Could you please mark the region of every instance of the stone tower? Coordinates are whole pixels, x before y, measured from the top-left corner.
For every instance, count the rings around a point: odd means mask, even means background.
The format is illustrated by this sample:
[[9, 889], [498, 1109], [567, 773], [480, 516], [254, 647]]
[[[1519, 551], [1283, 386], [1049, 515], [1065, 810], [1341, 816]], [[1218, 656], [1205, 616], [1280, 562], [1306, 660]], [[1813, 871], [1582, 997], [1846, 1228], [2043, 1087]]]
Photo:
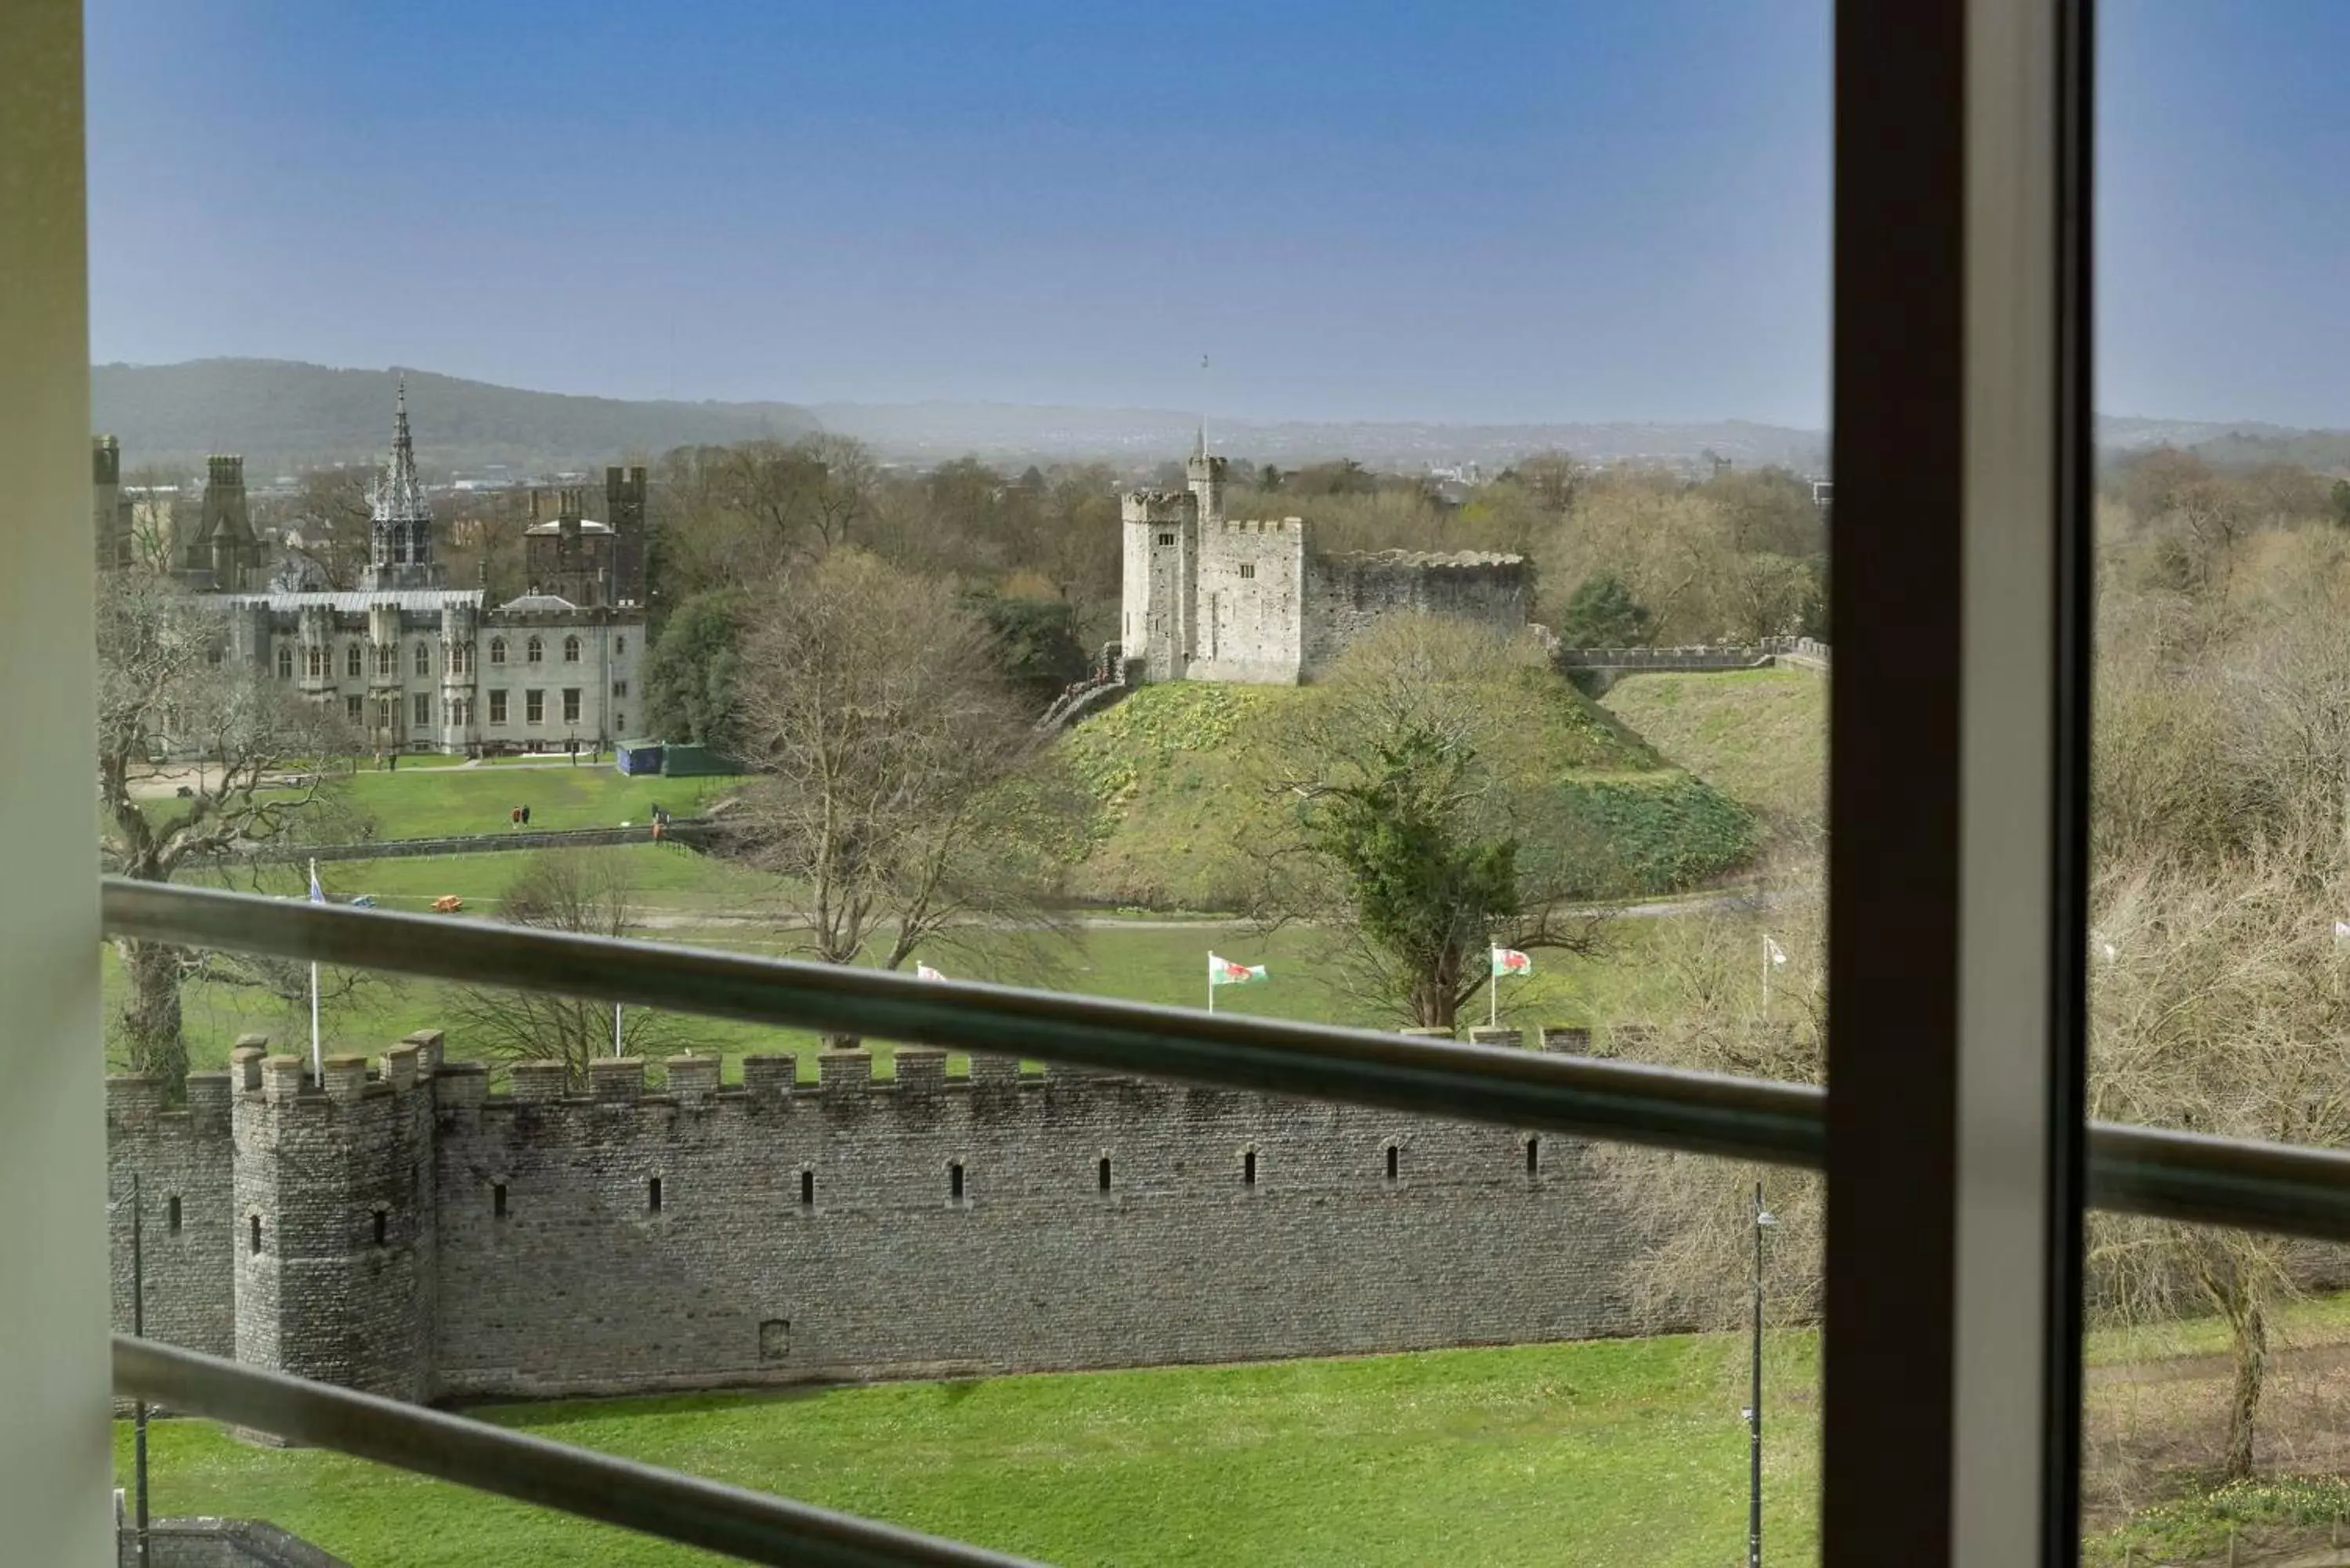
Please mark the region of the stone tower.
[[186, 580], [224, 592], [245, 592], [262, 588], [261, 544], [251, 524], [241, 455], [210, 455], [198, 526], [180, 565]]
[[647, 470], [640, 466], [626, 468], [612, 466], [606, 471], [606, 519], [613, 533], [609, 601], [619, 606], [641, 607], [646, 602]]
[[96, 565], [99, 570], [127, 567], [133, 562], [132, 503], [122, 492], [120, 482], [120, 453], [118, 439], [110, 434], [93, 439], [93, 520]]
[[1211, 529], [1220, 526], [1225, 519], [1224, 502], [1227, 460], [1222, 456], [1211, 455], [1206, 449], [1203, 424], [1198, 431], [1193, 451], [1186, 464], [1187, 482], [1190, 492], [1196, 498], [1198, 517], [1202, 527]]
[[1121, 498], [1123, 538], [1122, 654], [1128, 660], [1140, 659], [1139, 678], [1146, 680], [1182, 680], [1191, 655], [1193, 607], [1201, 533], [1200, 500], [1196, 488], [1191, 493], [1139, 490]]
[[233, 1115], [236, 1358], [252, 1365], [411, 1401], [429, 1396], [435, 1236], [431, 1047], [409, 1041], [387, 1055], [380, 1076], [359, 1056], [328, 1056], [322, 1086], [308, 1081], [304, 1060], [291, 1055], [241, 1062]]
[[362, 588], [376, 590], [435, 587], [442, 585], [442, 572], [433, 555], [432, 511], [417, 472], [401, 377], [396, 402], [394, 444], [389, 465], [370, 495], [370, 558]]

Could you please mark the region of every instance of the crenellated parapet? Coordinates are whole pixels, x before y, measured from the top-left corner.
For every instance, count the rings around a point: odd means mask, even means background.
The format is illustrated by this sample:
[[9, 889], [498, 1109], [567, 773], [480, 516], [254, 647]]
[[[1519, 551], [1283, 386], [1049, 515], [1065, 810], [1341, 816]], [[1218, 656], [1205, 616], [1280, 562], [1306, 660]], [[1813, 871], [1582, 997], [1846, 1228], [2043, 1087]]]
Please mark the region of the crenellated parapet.
[[[812, 1379], [994, 1372], [1367, 1352], [1623, 1333], [1638, 1325], [1621, 1284], [1630, 1235], [1578, 1140], [1411, 1116], [919, 1046], [749, 1055], [731, 1081], [716, 1054], [484, 1065], [446, 1060], [441, 1036], [397, 1041], [374, 1060], [338, 1052], [314, 1078], [307, 1058], [242, 1040], [226, 1072], [195, 1075], [185, 1108], [170, 1108], [147, 1079], [111, 1080], [107, 1106], [119, 1204], [131, 1169], [141, 1173], [151, 1324], [161, 1335], [267, 1366], [409, 1398], [581, 1394]], [[1586, 1032], [1545, 1030], [1544, 1050], [1587, 1050]], [[1470, 1032], [1472, 1044], [1523, 1047], [1515, 1028]]]

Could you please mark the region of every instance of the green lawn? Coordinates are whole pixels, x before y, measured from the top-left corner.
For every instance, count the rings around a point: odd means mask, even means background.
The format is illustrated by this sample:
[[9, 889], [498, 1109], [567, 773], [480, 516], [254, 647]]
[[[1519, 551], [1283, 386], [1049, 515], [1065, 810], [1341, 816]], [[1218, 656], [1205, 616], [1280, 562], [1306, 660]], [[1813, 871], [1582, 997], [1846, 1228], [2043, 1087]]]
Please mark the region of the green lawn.
[[[1740, 1560], [1745, 1530], [1744, 1342], [1732, 1336], [1620, 1341], [1245, 1366], [881, 1385], [772, 1396], [723, 1395], [494, 1407], [476, 1414], [545, 1436], [1062, 1563], [1222, 1564], [1631, 1563], [1709, 1568]], [[319, 1452], [247, 1448], [197, 1422], [163, 1422], [152, 1430], [155, 1511], [266, 1518], [364, 1568], [470, 1568], [487, 1563], [639, 1568], [712, 1561], [653, 1542]], [[1803, 1563], [1816, 1557], [1813, 1338], [1788, 1333], [1773, 1345], [1765, 1534], [1774, 1563]], [[118, 1424], [118, 1464], [128, 1468], [128, 1426]]]
[[[979, 940], [921, 954], [950, 975], [1180, 1006], [1204, 1007], [1207, 952], [1269, 966], [1270, 982], [1220, 991], [1219, 1010], [1282, 1018], [1383, 1027], [1395, 1022], [1347, 995], [1315, 932], [1290, 927], [1265, 938], [1245, 924], [1104, 920], [1077, 930], [1068, 943]], [[1533, 1031], [1546, 1023], [1599, 1024], [1648, 1015], [1664, 1005], [1663, 981], [1646, 961], [1658, 922], [1627, 919], [1610, 925], [1612, 950], [1590, 961], [1537, 951], [1534, 976], [1503, 982], [1502, 1020]], [[783, 935], [758, 923], [695, 923], [719, 912], [754, 911], [764, 906], [765, 879], [755, 873], [681, 849], [644, 845], [589, 851], [625, 859], [650, 911], [677, 923], [644, 933], [655, 939], [780, 957], [793, 956]], [[322, 883], [336, 898], [370, 893], [387, 909], [421, 912], [434, 897], [453, 893], [468, 900], [465, 917], [494, 918], [497, 898], [530, 858], [520, 853], [333, 863], [321, 867]], [[353, 1001], [327, 1008], [324, 1022], [330, 1049], [375, 1054], [411, 1030], [442, 1027], [452, 1059], [470, 1054], [441, 982], [382, 977]], [[184, 1022], [192, 1060], [198, 1068], [222, 1065], [239, 1034], [263, 1033], [290, 1051], [307, 1043], [307, 1009], [252, 989], [198, 980], [183, 988]], [[736, 1057], [762, 1051], [797, 1051], [805, 1076], [815, 1075], [813, 1034], [712, 1020], [679, 1017], [674, 1048], [715, 1051], [726, 1057], [729, 1080], [740, 1076]], [[110, 949], [102, 957], [109, 1012], [122, 997], [120, 969]], [[302, 877], [293, 867], [276, 867], [263, 889], [296, 895]], [[1486, 1007], [1481, 995], [1469, 1011], [1482, 1023]], [[883, 1074], [887, 1072], [887, 1044], [875, 1044]]]
[[[609, 764], [554, 767], [461, 768], [446, 764], [457, 759], [438, 759], [445, 765], [416, 767], [404, 763], [398, 771], [361, 770], [329, 779], [331, 799], [310, 830], [313, 841], [356, 838], [362, 825], [371, 825], [374, 838], [396, 839], [506, 831], [513, 808], [528, 804], [534, 828], [576, 828], [645, 822], [650, 806], [657, 802], [681, 816], [693, 815], [705, 804], [740, 784], [739, 778], [713, 777], [675, 779], [624, 776]], [[146, 805], [150, 816], [168, 817], [181, 804], [168, 797]]]

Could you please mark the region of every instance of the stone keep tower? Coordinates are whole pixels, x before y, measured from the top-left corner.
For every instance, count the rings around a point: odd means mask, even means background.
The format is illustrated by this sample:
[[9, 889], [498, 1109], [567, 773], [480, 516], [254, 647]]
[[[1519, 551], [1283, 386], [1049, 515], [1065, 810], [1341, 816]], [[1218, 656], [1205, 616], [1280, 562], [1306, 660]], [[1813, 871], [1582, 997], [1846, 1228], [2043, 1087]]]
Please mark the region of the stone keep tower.
[[1199, 495], [1195, 493], [1138, 491], [1122, 496], [1123, 571], [1121, 643], [1124, 659], [1140, 661], [1139, 679], [1149, 681], [1182, 680], [1191, 656], [1192, 616], [1201, 530]]

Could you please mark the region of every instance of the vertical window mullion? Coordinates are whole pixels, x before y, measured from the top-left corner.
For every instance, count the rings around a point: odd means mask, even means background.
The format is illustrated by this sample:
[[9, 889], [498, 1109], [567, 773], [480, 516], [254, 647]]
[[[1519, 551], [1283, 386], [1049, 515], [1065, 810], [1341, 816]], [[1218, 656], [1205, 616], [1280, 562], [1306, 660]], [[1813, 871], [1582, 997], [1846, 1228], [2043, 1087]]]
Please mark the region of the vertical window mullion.
[[2077, 1434], [2082, 759], [2082, 454], [2086, 327], [2084, 14], [2043, 0], [1845, 0], [1837, 17], [1833, 616], [1836, 659], [1831, 699], [1829, 1159], [1822, 1547], [1826, 1564], [2066, 1564], [2074, 1559]]

